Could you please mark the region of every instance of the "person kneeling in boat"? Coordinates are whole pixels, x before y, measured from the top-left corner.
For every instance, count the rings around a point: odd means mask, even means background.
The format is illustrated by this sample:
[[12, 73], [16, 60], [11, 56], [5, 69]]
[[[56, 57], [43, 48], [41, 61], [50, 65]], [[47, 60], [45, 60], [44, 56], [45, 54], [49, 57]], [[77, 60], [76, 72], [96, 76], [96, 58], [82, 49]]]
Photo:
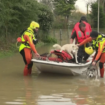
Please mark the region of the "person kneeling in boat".
[[[73, 29], [72, 30], [71, 34], [70, 43], [72, 44], [75, 39], [75, 44], [80, 43], [80, 39], [78, 39], [78, 35], [76, 35], [77, 30], [78, 31], [82, 31], [82, 32], [84, 31], [80, 29], [82, 28], [78, 25], [80, 25], [80, 23], [84, 23], [86, 26], [85, 35], [87, 31], [88, 32], [90, 33], [92, 30], [91, 26], [88, 22], [85, 16], [82, 16], [80, 20], [80, 21], [75, 24]], [[84, 37], [85, 40], [87, 37]], [[81, 36], [82, 38], [82, 35]]]
[[[73, 40], [76, 39], [77, 39], [77, 42], [80, 43], [85, 39], [89, 37], [90, 35], [91, 30], [88, 26], [88, 25], [89, 24], [84, 21], [83, 20], [80, 24], [79, 22], [75, 25], [75, 29], [74, 27], [75, 31], [73, 33], [72, 37], [71, 35], [70, 43], [73, 43]], [[86, 63], [84, 62], [88, 59], [89, 55], [84, 51], [84, 45], [83, 45], [79, 47], [77, 55], [78, 56], [77, 59], [79, 63]], [[88, 43], [85, 45], [87, 46], [90, 44]]]
[[32, 50], [34, 52], [35, 56], [39, 57], [40, 56], [37, 51], [34, 44], [33, 40], [35, 40], [35, 38], [34, 33], [37, 32], [38, 32], [39, 27], [40, 27], [38, 23], [34, 21], [33, 20], [30, 24], [30, 25], [25, 32], [23, 32], [22, 36], [17, 38], [17, 42], [21, 42], [21, 45], [19, 47], [19, 51], [23, 58], [25, 65], [24, 72], [23, 70], [24, 76], [30, 75], [28, 74], [31, 74], [32, 70], [33, 63], [31, 62], [32, 56]]
[[100, 75], [103, 79], [104, 75], [104, 70], [105, 56], [105, 35], [104, 34], [100, 34], [96, 31], [92, 31], [90, 34], [90, 37], [86, 39], [82, 42], [79, 44], [76, 45], [80, 46], [88, 42], [91, 42], [92, 40], [92, 46], [95, 51], [96, 49], [96, 53], [93, 59], [92, 64], [94, 67], [99, 60]]

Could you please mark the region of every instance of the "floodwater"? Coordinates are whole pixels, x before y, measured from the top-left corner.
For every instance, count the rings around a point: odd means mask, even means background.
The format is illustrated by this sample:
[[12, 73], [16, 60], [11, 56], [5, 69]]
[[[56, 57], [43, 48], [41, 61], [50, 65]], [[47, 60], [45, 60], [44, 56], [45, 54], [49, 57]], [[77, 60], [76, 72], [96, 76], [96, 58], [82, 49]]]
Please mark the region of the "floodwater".
[[[105, 105], [105, 79], [93, 80], [95, 79], [88, 79], [84, 76], [80, 75], [81, 76], [71, 76], [55, 74], [42, 74], [38, 72], [34, 64], [32, 74], [31, 76], [24, 77], [23, 74], [24, 63], [20, 54], [15, 54], [14, 56], [1, 59], [0, 60], [0, 105]], [[48, 52], [50, 48], [51, 50], [51, 45], [45, 45], [47, 46], [43, 46], [37, 50], [41, 54], [45, 52]]]

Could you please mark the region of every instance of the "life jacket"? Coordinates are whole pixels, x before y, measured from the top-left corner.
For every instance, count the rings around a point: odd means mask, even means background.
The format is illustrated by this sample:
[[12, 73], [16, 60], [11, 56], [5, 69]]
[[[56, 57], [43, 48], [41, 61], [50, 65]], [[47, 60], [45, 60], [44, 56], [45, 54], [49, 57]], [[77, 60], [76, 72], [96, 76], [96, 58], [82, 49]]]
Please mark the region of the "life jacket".
[[25, 42], [24, 36], [25, 35], [31, 36], [29, 35], [31, 35], [34, 41], [35, 39], [34, 31], [29, 27], [22, 35], [21, 38], [22, 42], [23, 42], [25, 43], [21, 43], [21, 45], [19, 47], [19, 53], [22, 49], [27, 48], [31, 48], [28, 41]]
[[51, 51], [51, 53], [57, 55], [57, 57], [61, 59], [63, 61], [68, 62], [72, 59], [73, 59], [68, 53], [64, 51], [60, 52], [60, 50], [55, 50]]
[[76, 24], [74, 28], [76, 32], [78, 42], [81, 43], [82, 41], [90, 36], [90, 32], [92, 31], [90, 27], [89, 23], [88, 23], [84, 21], [82, 22], [86, 25], [86, 29], [83, 33], [80, 29], [79, 26], [80, 23], [79, 22], [77, 23]]
[[[97, 35], [99, 36], [95, 39], [97, 40], [92, 40], [92, 45], [93, 49], [97, 51], [99, 46], [98, 42], [99, 43], [100, 42], [104, 44], [105, 42], [105, 35], [103, 34], [99, 34], [101, 35]], [[105, 48], [104, 46], [103, 52], [105, 52]]]

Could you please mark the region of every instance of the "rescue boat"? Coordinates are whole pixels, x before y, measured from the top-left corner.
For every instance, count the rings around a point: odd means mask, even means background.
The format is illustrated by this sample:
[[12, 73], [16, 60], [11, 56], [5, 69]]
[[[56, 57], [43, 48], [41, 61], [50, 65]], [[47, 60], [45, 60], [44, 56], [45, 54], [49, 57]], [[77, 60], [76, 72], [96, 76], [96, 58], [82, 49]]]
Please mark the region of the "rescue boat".
[[42, 72], [47, 73], [57, 73], [71, 75], [80, 75], [85, 72], [87, 71], [87, 69], [90, 65], [92, 61], [92, 59], [87, 59], [89, 60], [85, 63], [75, 63], [69, 54], [63, 51], [62, 52], [58, 51], [55, 51], [55, 50], [50, 53], [53, 54], [57, 55], [57, 58], [56, 58], [45, 56], [42, 55], [40, 59], [33, 58], [31, 61], [34, 63], [35, 63], [36, 68], [41, 72], [44, 73]]

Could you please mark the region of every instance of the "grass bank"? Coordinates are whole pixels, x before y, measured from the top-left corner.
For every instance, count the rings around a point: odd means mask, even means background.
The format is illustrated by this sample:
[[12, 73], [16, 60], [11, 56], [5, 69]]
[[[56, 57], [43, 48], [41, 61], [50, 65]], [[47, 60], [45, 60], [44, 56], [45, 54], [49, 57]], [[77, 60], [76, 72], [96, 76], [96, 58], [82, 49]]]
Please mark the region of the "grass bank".
[[[18, 51], [19, 49], [16, 45], [16, 43], [4, 43], [6, 44], [2, 44], [0, 51], [0, 59], [3, 58], [13, 56], [14, 54], [20, 52]], [[43, 46], [43, 45], [47, 43], [44, 43], [40, 41], [40, 43], [39, 41], [37, 45], [36, 43], [36, 49], [39, 47]], [[18, 46], [19, 46], [19, 45], [18, 44]]]
[[[14, 55], [14, 54], [19, 52], [19, 47], [18, 49], [19, 43], [18, 43], [16, 47], [16, 43], [17, 41], [16, 40], [18, 36], [16, 36], [8, 35], [6, 39], [4, 35], [1, 36], [0, 37], [0, 59], [5, 57], [9, 57]], [[43, 38], [43, 40], [40, 39], [36, 45], [36, 50], [39, 46], [40, 47], [46, 44], [55, 43], [57, 42], [57, 39], [53, 37], [49, 36], [46, 36], [46, 38]]]

